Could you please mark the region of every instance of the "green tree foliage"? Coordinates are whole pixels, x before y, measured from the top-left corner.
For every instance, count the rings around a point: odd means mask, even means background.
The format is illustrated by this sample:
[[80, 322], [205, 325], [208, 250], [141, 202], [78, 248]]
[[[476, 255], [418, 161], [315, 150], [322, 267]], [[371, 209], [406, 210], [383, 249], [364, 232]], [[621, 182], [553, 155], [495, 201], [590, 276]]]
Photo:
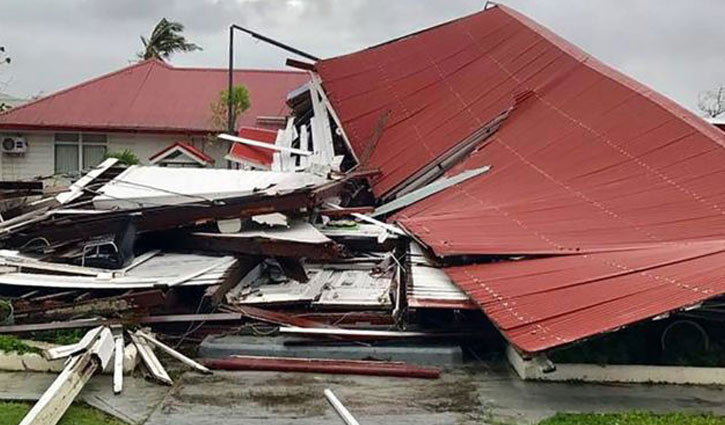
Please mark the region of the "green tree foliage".
[[124, 165], [136, 165], [140, 163], [139, 159], [135, 153], [129, 149], [125, 149], [117, 152], [111, 152], [107, 153], [104, 157], [105, 159], [110, 158], [116, 158], [120, 161], [117, 163]]
[[138, 57], [145, 60], [154, 58], [159, 59], [164, 61], [169, 59], [171, 55], [177, 52], [190, 52], [198, 50], [202, 50], [200, 46], [187, 41], [185, 37], [181, 34], [184, 29], [184, 25], [178, 22], [170, 21], [163, 17], [153, 30], [148, 39], [143, 36], [140, 37], [144, 47], [143, 51], [138, 53]]
[[[228, 113], [229, 91], [226, 89], [221, 91], [214, 102], [210, 106], [212, 114], [212, 125], [219, 130], [226, 130], [228, 121]], [[236, 123], [238, 119], [251, 105], [248, 89], [243, 85], [237, 85], [232, 88], [232, 122]]]

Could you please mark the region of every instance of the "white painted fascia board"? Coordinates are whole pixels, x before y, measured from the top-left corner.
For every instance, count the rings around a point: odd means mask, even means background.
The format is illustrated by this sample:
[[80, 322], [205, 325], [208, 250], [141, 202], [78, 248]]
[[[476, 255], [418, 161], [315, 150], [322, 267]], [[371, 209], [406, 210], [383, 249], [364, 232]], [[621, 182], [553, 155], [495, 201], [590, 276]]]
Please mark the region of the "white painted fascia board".
[[209, 163], [204, 160], [196, 155], [192, 152], [182, 146], [177, 145], [171, 149], [159, 156], [150, 161], [149, 160], [150, 164], [156, 164], [160, 162], [174, 153], [179, 152], [190, 158], [196, 162], [201, 165], [206, 165]]
[[283, 148], [279, 146], [257, 141], [240, 137], [222, 133], [217, 135], [217, 138], [224, 140], [241, 143], [247, 145], [261, 148], [281, 152], [286, 152], [293, 153], [298, 155], [307, 156], [312, 155], [312, 152], [306, 151], [300, 149], [292, 148]]

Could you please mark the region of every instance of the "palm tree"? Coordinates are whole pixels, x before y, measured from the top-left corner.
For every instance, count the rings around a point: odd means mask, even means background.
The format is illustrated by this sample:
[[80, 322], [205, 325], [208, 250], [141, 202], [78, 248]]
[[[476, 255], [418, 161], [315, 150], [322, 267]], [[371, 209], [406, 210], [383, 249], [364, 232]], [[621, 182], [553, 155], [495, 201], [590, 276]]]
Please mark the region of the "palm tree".
[[174, 52], [189, 52], [197, 50], [202, 50], [201, 47], [193, 43], [188, 42], [182, 34], [184, 28], [183, 24], [162, 18], [152, 31], [151, 36], [147, 39], [143, 36], [140, 37], [144, 47], [144, 51], [138, 53], [138, 57], [145, 60], [154, 58], [162, 60], [167, 60]]

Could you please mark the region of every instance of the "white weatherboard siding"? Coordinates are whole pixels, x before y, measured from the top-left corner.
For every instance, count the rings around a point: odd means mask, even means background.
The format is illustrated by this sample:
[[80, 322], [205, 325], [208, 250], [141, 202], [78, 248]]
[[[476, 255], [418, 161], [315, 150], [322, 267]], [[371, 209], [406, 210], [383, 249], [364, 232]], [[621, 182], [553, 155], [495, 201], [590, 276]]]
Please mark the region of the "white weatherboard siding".
[[[1, 130], [0, 135], [20, 135], [26, 138], [28, 145], [28, 151], [23, 155], [16, 155], [0, 154], [0, 180], [23, 180], [30, 179], [40, 176], [49, 176], [55, 173], [55, 151], [54, 132], [41, 132]], [[97, 132], [107, 134], [107, 152], [117, 152], [126, 149], [133, 151], [143, 164], [148, 164], [150, 157], [178, 141], [186, 141], [215, 159], [215, 168], [226, 168], [226, 161], [224, 157], [228, 151], [229, 147], [227, 142], [219, 141], [209, 141], [204, 137], [197, 136], [191, 137], [183, 134], [175, 135], [149, 134], [139, 133], [109, 133]]]
[[19, 155], [0, 154], [0, 174], [3, 180], [24, 180], [39, 176], [48, 176], [54, 174], [54, 161], [53, 134], [36, 132], [31, 133], [21, 132], [22, 133], [3, 132], [3, 134], [20, 134], [25, 137], [28, 143], [28, 148], [25, 154]]

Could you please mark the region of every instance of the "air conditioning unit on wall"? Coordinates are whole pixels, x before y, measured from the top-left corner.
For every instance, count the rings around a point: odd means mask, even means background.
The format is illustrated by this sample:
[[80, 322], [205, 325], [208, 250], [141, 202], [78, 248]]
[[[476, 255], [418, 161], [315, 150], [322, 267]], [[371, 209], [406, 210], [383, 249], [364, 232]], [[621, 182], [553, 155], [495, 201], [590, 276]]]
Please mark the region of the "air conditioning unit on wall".
[[26, 139], [20, 136], [4, 136], [1, 143], [0, 147], [3, 153], [8, 154], [24, 154], [27, 150], [28, 145]]

